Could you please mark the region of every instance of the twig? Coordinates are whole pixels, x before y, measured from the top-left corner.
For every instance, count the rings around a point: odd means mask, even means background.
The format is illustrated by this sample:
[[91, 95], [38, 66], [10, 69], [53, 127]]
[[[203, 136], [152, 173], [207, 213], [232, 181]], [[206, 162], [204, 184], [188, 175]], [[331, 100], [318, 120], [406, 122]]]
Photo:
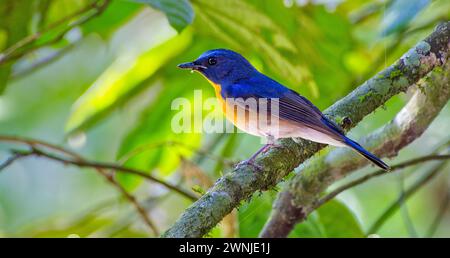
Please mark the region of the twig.
[[[103, 164], [92, 163], [96, 166], [89, 166], [90, 163], [88, 162], [79, 155], [63, 148], [49, 143], [37, 140], [11, 136], [6, 136], [0, 135], [0, 141], [11, 142], [25, 144], [31, 147], [31, 151], [25, 152], [15, 152], [15, 155], [2, 164], [0, 170], [8, 166], [18, 159], [21, 158], [32, 155], [40, 156], [44, 156], [48, 158], [68, 164], [68, 163], [80, 166], [92, 167], [110, 183], [120, 191], [128, 201], [132, 204], [147, 226], [153, 231], [155, 235], [159, 235], [159, 231], [148, 215], [145, 209], [141, 206], [133, 195], [128, 192], [117, 182], [113, 176], [113, 173], [109, 173], [104, 169], [113, 169], [121, 172], [125, 170], [131, 170], [118, 166], [109, 164], [105, 167], [100, 166]], [[196, 200], [196, 196], [175, 186], [153, 177], [141, 171], [136, 170], [132, 170], [132, 174], [141, 176], [147, 179], [161, 184], [183, 195], [192, 200]], [[74, 159], [67, 159], [43, 152], [45, 151], [37, 149], [37, 146], [41, 146], [64, 154]]]
[[[92, 161], [88, 161], [83, 158], [79, 155], [73, 152], [67, 150], [58, 146], [45, 142], [37, 140], [31, 139], [22, 138], [13, 136], [8, 136], [0, 135], [0, 141], [5, 141], [21, 143], [26, 144], [33, 148], [31, 152], [34, 152], [35, 155], [39, 154], [40, 155], [57, 161], [82, 167], [87, 167], [105, 169], [110, 169], [118, 171], [118, 172], [131, 174], [142, 177], [148, 180], [162, 185], [169, 189], [174, 191], [180, 194], [193, 201], [197, 200], [197, 197], [189, 192], [169, 183], [155, 177], [137, 169], [123, 167], [115, 164], [98, 162]], [[75, 159], [68, 159], [50, 154], [36, 148], [39, 145], [65, 154]]]
[[[34, 34], [28, 36], [19, 41], [6, 50], [0, 54], [0, 65], [8, 61], [19, 58], [28, 53], [34, 50], [43, 46], [57, 42], [63, 38], [66, 33], [75, 27], [83, 24], [102, 13], [110, 3], [110, 0], [98, 0], [91, 3], [77, 11], [51, 24], [46, 28]], [[92, 14], [81, 18], [71, 23], [69, 23], [67, 27], [56, 36], [52, 39], [38, 46], [36, 46], [26, 49], [21, 52], [17, 52], [35, 42], [39, 39], [46, 33], [60, 26], [81, 15], [81, 16], [93, 10], [94, 10]]]
[[[109, 174], [101, 168], [97, 168], [98, 173], [104, 177], [126, 197], [135, 208], [144, 221], [154, 233], [155, 235], [159, 235], [159, 231], [154, 224], [150, 219], [145, 211], [139, 204], [134, 196], [126, 191], [119, 183], [115, 181], [111, 174]], [[35, 151], [37, 151], [33, 145], [29, 145], [33, 150], [29, 152], [19, 151], [13, 151], [14, 155], [9, 158], [3, 163], [0, 166], [0, 172], [5, 168], [12, 164], [14, 162], [18, 160], [29, 156], [36, 155]], [[70, 155], [71, 152], [64, 150], [63, 152]], [[77, 154], [72, 155], [73, 156], [81, 159]], [[45, 144], [49, 147], [53, 145]], [[29, 142], [32, 140], [27, 140], [25, 141]], [[57, 147], [53, 149], [61, 149]]]
[[47, 149], [59, 152], [76, 159], [82, 159], [82, 157], [76, 153], [58, 146], [57, 145], [46, 142], [40, 140], [14, 136], [4, 135], [0, 135], [0, 142], [6, 142], [24, 144], [33, 147], [41, 146], [47, 148]]
[[130, 201], [137, 211], [146, 224], [150, 227], [156, 236], [159, 236], [159, 230], [147, 214], [147, 212], [139, 203], [136, 199], [135, 196], [131, 194], [121, 185], [116, 180], [111, 174], [109, 174], [102, 172], [103, 173], [104, 173], [106, 179], [111, 183], [116, 186], [116, 187], [125, 197], [127, 199]]
[[40, 59], [39, 59], [32, 63], [27, 67], [13, 72], [10, 77], [10, 80], [15, 80], [25, 76], [33, 72], [46, 65], [50, 64], [59, 59], [73, 49], [80, 41], [80, 40], [77, 41], [72, 43], [59, 50], [58, 51]]
[[0, 172], [6, 168], [11, 165], [16, 161], [20, 159], [29, 156], [25, 154], [19, 152], [13, 151], [13, 155], [10, 157], [5, 161], [1, 164], [0, 165]]
[[[150, 219], [143, 208], [139, 204], [134, 196], [129, 193], [117, 182], [115, 180], [112, 176], [102, 169], [98, 168], [97, 167], [97, 171], [103, 176], [125, 196], [136, 209], [144, 221], [150, 228], [154, 233], [155, 235], [159, 235], [159, 231], [154, 224]], [[32, 147], [34, 151], [27, 152], [21, 151], [14, 151], [15, 154], [9, 158], [3, 163], [0, 166], [0, 172], [5, 168], [12, 164], [19, 159], [34, 155], [36, 155], [34, 147]]]
[[443, 160], [450, 159], [450, 155], [429, 155], [423, 157], [412, 159], [394, 166], [391, 166], [391, 171], [387, 172], [383, 170], [378, 170], [361, 177], [350, 182], [337, 188], [316, 202], [313, 207], [314, 210], [318, 208], [327, 202], [331, 200], [341, 193], [349, 189], [364, 183], [373, 178], [376, 177], [388, 174], [395, 171], [400, 170], [404, 168], [416, 165], [424, 162], [436, 160]]
[[142, 171], [136, 169], [124, 167], [114, 164], [99, 162], [83, 160], [73, 160], [67, 159], [41, 151], [37, 149], [31, 151], [36, 155], [41, 156], [57, 161], [64, 163], [69, 164], [75, 165], [81, 167], [87, 167], [105, 169], [111, 169], [120, 172], [134, 175], [139, 176], [162, 185], [169, 189], [174, 191], [194, 201], [198, 198], [197, 197], [184, 190], [179, 188], [176, 186], [157, 178]]
[[[367, 166], [367, 160], [345, 148], [336, 148], [318, 155], [307, 161], [300, 167], [298, 173], [284, 186], [284, 190], [280, 192], [268, 221], [260, 235], [264, 237], [286, 237], [296, 224], [304, 220], [313, 211], [312, 207], [322, 194], [331, 184], [362, 167]], [[448, 101], [450, 97], [450, 86], [448, 82], [448, 76], [450, 72], [450, 64], [446, 63], [443, 69], [437, 69], [425, 77], [421, 90], [417, 89], [405, 106], [398, 112], [392, 120], [373, 132], [359, 139], [360, 144], [379, 157], [394, 157], [401, 150], [423, 134]], [[404, 54], [407, 58], [410, 54]]]
[[[161, 236], [166, 237], [200, 237], [208, 232], [228, 214], [244, 200], [248, 199], [256, 192], [270, 189], [283, 179], [296, 167], [325, 146], [304, 140], [296, 142], [285, 138], [277, 143], [285, 148], [271, 148], [265, 153], [258, 157], [254, 162], [263, 168], [257, 172], [254, 166], [248, 165], [236, 166], [233, 171], [222, 176], [209, 191], [187, 209], [172, 226]], [[444, 23], [437, 27], [433, 33], [425, 39], [421, 41], [394, 64], [388, 67], [324, 111], [325, 115], [336, 118], [345, 117], [351, 119], [353, 127], [366, 116], [382, 105], [393, 96], [405, 91], [412, 85], [425, 76], [436, 67], [442, 66], [446, 63], [449, 47], [448, 42], [450, 35], [450, 23]], [[320, 180], [327, 179], [326, 183], [331, 183], [336, 179], [327, 177], [321, 177], [311, 172], [308, 178], [309, 182], [318, 183], [312, 187], [321, 191], [327, 185]], [[441, 93], [442, 96], [436, 96], [437, 104], [431, 107], [431, 111], [437, 111], [441, 109], [441, 100], [447, 96]], [[428, 112], [422, 112], [430, 121], [435, 117]], [[289, 217], [292, 227], [299, 220]], [[307, 196], [300, 196], [309, 200], [315, 197], [315, 193]], [[415, 57], [418, 62], [409, 62], [410, 57]], [[279, 224], [274, 223], [274, 227], [278, 228]], [[289, 233], [289, 229], [281, 233]], [[410, 139], [416, 137], [411, 134]], [[280, 215], [287, 213], [283, 211]], [[297, 204], [292, 200], [293, 205]]]

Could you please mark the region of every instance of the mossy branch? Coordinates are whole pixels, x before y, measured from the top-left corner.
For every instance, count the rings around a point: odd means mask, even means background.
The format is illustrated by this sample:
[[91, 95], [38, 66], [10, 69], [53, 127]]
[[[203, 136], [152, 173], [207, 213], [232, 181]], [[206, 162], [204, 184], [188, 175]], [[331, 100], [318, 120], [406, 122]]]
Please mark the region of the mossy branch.
[[[279, 194], [269, 220], [260, 235], [262, 237], [286, 237], [296, 224], [306, 219], [307, 215], [316, 209], [321, 194], [329, 185], [354, 171], [368, 164], [367, 160], [346, 148], [337, 148], [316, 156], [304, 163], [298, 172]], [[399, 151], [421, 135], [427, 128], [445, 105], [450, 97], [450, 86], [448, 82], [448, 78], [450, 71], [450, 65], [446, 64], [443, 71], [435, 71], [430, 74], [420, 88], [415, 88], [416, 92], [405, 106], [395, 117], [391, 122], [359, 141], [367, 149], [381, 157], [395, 157]]]
[[[290, 139], [284, 139], [279, 142], [282, 148], [271, 148], [257, 159], [256, 163], [264, 169], [257, 172], [253, 166], [243, 166], [235, 167], [233, 171], [220, 178], [208, 192], [186, 210], [170, 229], [164, 233], [162, 237], [200, 237], [207, 233], [229, 213], [243, 201], [249, 198], [257, 191], [263, 191], [272, 188], [294, 169], [325, 146], [304, 140], [297, 143]], [[410, 50], [394, 64], [376, 75], [364, 83], [348, 95], [337, 102], [325, 111], [325, 115], [337, 121], [352, 121], [347, 129], [354, 126], [366, 116], [382, 105], [393, 96], [405, 91], [437, 66], [441, 66], [446, 62], [449, 48], [450, 24], [446, 22], [438, 26], [433, 33]]]

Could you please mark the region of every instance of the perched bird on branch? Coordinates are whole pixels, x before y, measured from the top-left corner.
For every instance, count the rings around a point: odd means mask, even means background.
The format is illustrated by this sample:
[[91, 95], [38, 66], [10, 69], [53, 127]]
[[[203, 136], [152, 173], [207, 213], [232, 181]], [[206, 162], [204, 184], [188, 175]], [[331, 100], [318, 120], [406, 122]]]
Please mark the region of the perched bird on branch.
[[192, 70], [201, 73], [214, 87], [217, 98], [221, 104], [226, 117], [240, 129], [250, 134], [266, 138], [269, 142], [245, 162], [252, 164], [257, 155], [266, 150], [270, 146], [275, 144], [275, 140], [281, 138], [301, 138], [320, 143], [342, 147], [346, 146], [353, 149], [382, 169], [389, 170], [389, 166], [380, 159], [366, 150], [356, 142], [345, 136], [344, 132], [336, 125], [322, 114], [320, 110], [304, 97], [263, 74], [255, 68], [241, 55], [233, 51], [225, 49], [217, 49], [207, 51], [194, 61], [178, 65], [179, 68]]

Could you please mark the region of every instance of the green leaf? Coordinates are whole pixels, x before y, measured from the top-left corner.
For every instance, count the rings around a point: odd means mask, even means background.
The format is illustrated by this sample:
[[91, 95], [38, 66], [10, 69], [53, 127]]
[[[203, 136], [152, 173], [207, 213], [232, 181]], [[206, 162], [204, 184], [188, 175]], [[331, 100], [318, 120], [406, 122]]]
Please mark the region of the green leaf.
[[[200, 142], [200, 134], [190, 133], [177, 134], [172, 131], [171, 124], [172, 117], [179, 111], [170, 109], [173, 100], [179, 97], [189, 98], [189, 94], [192, 93], [195, 86], [201, 84], [202, 78], [196, 74], [190, 76], [183, 71], [179, 70], [186, 75], [174, 76], [165, 76], [166, 80], [162, 82], [163, 88], [154, 99], [158, 101], [152, 102], [141, 114], [137, 123], [122, 141], [118, 154], [118, 158], [122, 158], [133, 152], [138, 148], [143, 150], [130, 158], [124, 166], [137, 168], [151, 172], [156, 168], [161, 176], [166, 176], [171, 174], [180, 164], [180, 155], [189, 156], [188, 150], [171, 146], [163, 145], [157, 147], [143, 148], [146, 146], [151, 146], [156, 143], [172, 141], [182, 142], [188, 146], [198, 146]], [[127, 175], [119, 175], [118, 180], [128, 189], [132, 189], [140, 184], [142, 179]]]
[[319, 221], [324, 229], [326, 237], [364, 237], [364, 234], [358, 221], [353, 213], [346, 205], [341, 202], [337, 200], [332, 200], [317, 210], [319, 218]]
[[35, 12], [33, 16], [32, 24], [31, 29], [31, 33], [35, 33], [42, 29], [44, 27], [47, 16], [49, 10], [53, 0], [39, 0], [36, 5], [35, 8]]
[[[2, 43], [4, 46], [4, 48], [0, 48], [0, 58], [2, 52], [12, 46], [23, 38], [28, 34], [28, 28], [32, 15], [32, 5], [30, 5], [29, 0], [15, 0], [17, 1], [0, 0], [0, 27], [4, 32], [1, 33], [3, 38], [6, 38], [6, 43]], [[4, 91], [7, 85], [8, 81], [11, 71], [13, 61], [6, 61], [8, 63], [0, 64], [0, 94]]]
[[[210, 46], [203, 41], [199, 40], [196, 36], [194, 43], [175, 59], [165, 65], [159, 74], [158, 86], [161, 87], [159, 92], [155, 93], [155, 97], [141, 113], [137, 121], [132, 128], [123, 139], [117, 155], [118, 159], [122, 159], [130, 153], [136, 153], [136, 149], [141, 149], [146, 146], [150, 146], [156, 143], [166, 142], [170, 140], [180, 142], [193, 147], [198, 146], [201, 138], [201, 134], [195, 133], [183, 133], [177, 134], [172, 131], [171, 122], [174, 115], [180, 111], [171, 109], [173, 100], [180, 98], [187, 98], [191, 104], [194, 90], [199, 88], [208, 89], [203, 91], [204, 99], [213, 95], [213, 91], [210, 86], [200, 74], [192, 74], [176, 68], [177, 64], [190, 60]], [[180, 154], [187, 158], [192, 154], [190, 150], [181, 147], [167, 146], [168, 145], [155, 148], [144, 148], [145, 150], [133, 156], [124, 164], [127, 166], [141, 169], [152, 173], [155, 169], [161, 176], [168, 176], [180, 165]], [[130, 190], [142, 182], [139, 178], [122, 175], [117, 179]]]
[[180, 32], [187, 26], [192, 23], [194, 16], [194, 12], [192, 6], [188, 0], [130, 0], [132, 1], [141, 3], [145, 3], [156, 9], [161, 11], [165, 13], [171, 26], [179, 32]]
[[187, 47], [191, 40], [192, 32], [189, 30], [188, 30], [168, 40], [166, 38], [172, 34], [168, 31], [161, 37], [163, 42], [160, 45], [153, 47], [139, 57], [135, 58], [132, 56], [123, 56], [115, 61], [76, 102], [73, 106], [71, 114], [66, 125], [66, 132], [73, 133], [88, 128], [95, 124], [111, 112], [116, 107], [124, 103], [143, 89], [148, 85], [148, 81], [155, 72], [162, 67], [172, 58], [176, 56]]
[[[294, 43], [290, 40], [285, 31], [263, 12], [259, 10], [252, 5], [242, 1], [231, 0], [224, 2], [219, 6], [214, 2], [203, 0], [195, 1], [196, 12], [199, 17], [198, 21], [195, 25], [196, 29], [201, 33], [213, 36], [225, 41], [234, 49], [238, 51], [255, 51], [262, 56], [264, 60], [277, 75], [294, 84], [298, 84], [307, 81], [310, 72], [296, 60], [288, 57], [298, 52]], [[317, 88], [312, 84], [311, 90], [317, 93]]]
[[8, 79], [11, 72], [11, 66], [9, 65], [2, 65], [4, 66], [0, 67], [0, 95], [4, 91], [7, 85]]
[[344, 204], [336, 200], [334, 200], [329, 202], [318, 210], [319, 221], [324, 229], [326, 237], [364, 237], [364, 234], [358, 221], [357, 221], [355, 216], [349, 208]]
[[393, 33], [401, 31], [405, 29], [413, 18], [422, 10], [429, 4], [430, 0], [394, 0], [389, 6], [383, 16], [383, 19], [381, 25], [382, 35], [385, 36], [389, 35]]
[[360, 238], [365, 236], [359, 223], [350, 209], [346, 205], [341, 202], [333, 199], [321, 207], [315, 212], [309, 215], [307, 220], [297, 225], [289, 236], [292, 237], [316, 237], [339, 238]]
[[246, 237], [257, 237], [265, 224], [270, 214], [272, 208], [272, 204], [275, 199], [276, 193], [274, 192], [265, 192], [259, 195], [255, 194], [252, 199], [242, 204], [238, 210], [239, 220], [239, 237], [245, 238]]
[[320, 223], [319, 218], [317, 212], [314, 212], [308, 216], [307, 220], [304, 221], [296, 225], [295, 227], [289, 235], [290, 238], [325, 238], [326, 234], [323, 227]]
[[[154, 98], [142, 112], [139, 116], [138, 120], [124, 138], [118, 151], [117, 158], [121, 159], [131, 153], [136, 153], [136, 149], [141, 149], [146, 146], [154, 145], [161, 142], [174, 141], [180, 142], [193, 147], [198, 146], [202, 135], [198, 133], [182, 133], [178, 134], [173, 132], [171, 126], [171, 122], [174, 115], [180, 111], [171, 109], [172, 101], [178, 98], [187, 98], [191, 104], [194, 90], [201, 88], [204, 100], [208, 97], [213, 96], [214, 92], [212, 88], [206, 80], [199, 74], [192, 74], [180, 69], [176, 68], [177, 64], [188, 61], [193, 59], [206, 49], [212, 48], [209, 41], [196, 36], [193, 41], [194, 43], [175, 59], [165, 65], [165, 69], [161, 69], [158, 84], [161, 88]], [[155, 148], [146, 148], [146, 150], [130, 158], [124, 165], [136, 168], [151, 172], [155, 171], [163, 176], [170, 176], [180, 164], [180, 154], [187, 158], [193, 153], [188, 149], [182, 147], [166, 146]], [[137, 186], [141, 182], [138, 178], [125, 175], [119, 177], [120, 182], [130, 188]]]
[[215, 47], [220, 48], [230, 48], [241, 53], [253, 63], [257, 65], [259, 70], [314, 101], [319, 108], [323, 108], [331, 104], [338, 98], [348, 91], [352, 81], [352, 75], [347, 69], [342, 60], [344, 55], [351, 49], [353, 41], [350, 30], [350, 24], [347, 17], [341, 13], [331, 13], [322, 6], [308, 6], [308, 9], [296, 7], [286, 8], [281, 1], [240, 1], [234, 0], [224, 1], [219, 5], [212, 1], [204, 0], [193, 1], [196, 17], [193, 26], [196, 32], [201, 35], [218, 41]]
[[125, 1], [112, 1], [104, 11], [101, 16], [97, 17], [89, 22], [82, 25], [82, 29], [85, 34], [92, 33], [96, 33], [105, 38], [110, 37], [114, 31], [115, 31], [132, 18], [143, 6], [138, 4]]

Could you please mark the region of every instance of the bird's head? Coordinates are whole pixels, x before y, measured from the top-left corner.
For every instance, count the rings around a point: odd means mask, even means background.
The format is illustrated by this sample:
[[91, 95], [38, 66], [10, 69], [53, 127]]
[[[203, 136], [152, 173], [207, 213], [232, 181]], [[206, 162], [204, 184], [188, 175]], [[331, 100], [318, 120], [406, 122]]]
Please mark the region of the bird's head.
[[232, 83], [240, 79], [248, 77], [256, 70], [243, 56], [233, 51], [225, 49], [213, 49], [205, 52], [192, 62], [184, 63], [178, 65], [179, 68], [193, 70], [199, 72], [212, 82], [216, 84]]

